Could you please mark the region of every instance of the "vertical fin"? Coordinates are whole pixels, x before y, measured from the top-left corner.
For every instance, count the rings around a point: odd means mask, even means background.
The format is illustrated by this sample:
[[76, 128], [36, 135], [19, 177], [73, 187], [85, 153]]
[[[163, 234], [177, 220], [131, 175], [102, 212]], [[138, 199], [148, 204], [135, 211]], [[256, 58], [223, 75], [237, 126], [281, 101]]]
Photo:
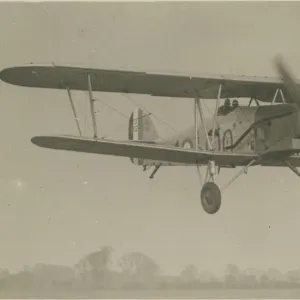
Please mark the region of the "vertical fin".
[[[159, 137], [149, 113], [145, 113], [142, 109], [138, 108], [132, 112], [129, 121], [128, 136], [129, 140], [138, 141], [154, 141], [159, 138]], [[144, 159], [130, 158], [132, 162], [133, 163], [137, 165], [144, 165], [146, 161], [142, 160]]]

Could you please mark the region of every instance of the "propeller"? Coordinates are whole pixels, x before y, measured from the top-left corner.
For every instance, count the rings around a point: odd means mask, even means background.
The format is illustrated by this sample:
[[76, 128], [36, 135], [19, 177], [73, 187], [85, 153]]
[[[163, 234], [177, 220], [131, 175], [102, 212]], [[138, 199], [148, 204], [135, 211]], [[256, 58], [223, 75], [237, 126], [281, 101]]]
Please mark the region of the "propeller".
[[300, 87], [296, 82], [295, 78], [290, 69], [290, 68], [281, 56], [277, 56], [274, 60], [274, 63], [277, 70], [283, 81], [285, 89], [285, 91], [288, 95], [291, 101], [300, 105]]

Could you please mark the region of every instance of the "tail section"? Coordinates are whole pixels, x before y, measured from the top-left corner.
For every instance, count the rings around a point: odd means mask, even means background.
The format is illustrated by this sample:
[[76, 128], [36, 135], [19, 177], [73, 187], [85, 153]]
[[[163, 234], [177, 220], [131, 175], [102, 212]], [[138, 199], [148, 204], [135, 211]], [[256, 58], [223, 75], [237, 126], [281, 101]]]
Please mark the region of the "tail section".
[[[138, 108], [133, 111], [133, 112], [130, 117], [129, 121], [128, 136], [129, 140], [147, 142], [153, 142], [159, 138], [159, 137], [152, 120], [149, 113], [145, 113], [142, 109]], [[145, 160], [136, 158], [130, 158], [132, 162], [133, 163], [137, 165], [145, 165], [147, 164]]]
[[158, 139], [158, 135], [156, 130], [152, 121], [149, 113], [145, 113], [142, 109], [138, 108], [139, 109], [134, 110], [130, 117], [129, 124], [129, 138], [130, 140], [139, 141], [152, 142], [157, 139]]

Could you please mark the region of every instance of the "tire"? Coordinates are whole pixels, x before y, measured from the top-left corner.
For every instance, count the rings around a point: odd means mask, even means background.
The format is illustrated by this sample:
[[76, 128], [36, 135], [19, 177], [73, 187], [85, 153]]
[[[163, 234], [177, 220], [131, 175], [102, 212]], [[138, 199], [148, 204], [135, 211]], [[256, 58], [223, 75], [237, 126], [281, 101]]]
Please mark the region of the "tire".
[[201, 190], [200, 199], [201, 197], [201, 203], [203, 208], [206, 213], [210, 214], [214, 214], [219, 211], [219, 210], [221, 206], [221, 192], [219, 188], [215, 183], [211, 182], [206, 182], [203, 186]]

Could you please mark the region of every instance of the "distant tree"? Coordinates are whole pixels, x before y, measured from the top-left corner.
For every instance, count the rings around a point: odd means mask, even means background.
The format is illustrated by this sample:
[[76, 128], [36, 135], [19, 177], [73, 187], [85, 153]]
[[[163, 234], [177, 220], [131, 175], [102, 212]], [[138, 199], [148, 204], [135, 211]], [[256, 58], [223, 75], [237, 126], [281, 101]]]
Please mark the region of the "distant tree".
[[273, 268], [269, 268], [265, 273], [265, 274], [269, 279], [270, 280], [276, 282], [284, 282], [286, 280], [284, 274], [280, 271], [277, 269]]
[[239, 279], [241, 277], [242, 273], [238, 267], [234, 264], [228, 264], [225, 270], [225, 275], [229, 275], [233, 276], [237, 279]]
[[203, 283], [216, 282], [218, 281], [216, 277], [210, 272], [205, 270], [200, 272], [199, 271], [198, 279]]
[[180, 278], [185, 282], [192, 282], [198, 280], [199, 276], [199, 273], [196, 266], [192, 264], [188, 264], [181, 272], [180, 274]]
[[269, 287], [270, 285], [271, 280], [270, 280], [266, 274], [264, 273], [260, 278], [260, 285], [263, 287]]
[[10, 275], [9, 270], [7, 269], [0, 269], [0, 280], [8, 278]]
[[253, 276], [257, 279], [259, 279], [263, 273], [261, 270], [253, 268], [249, 268], [247, 269], [243, 272], [245, 276]]
[[89, 254], [82, 258], [75, 266], [76, 272], [82, 277], [86, 283], [91, 283], [97, 286], [101, 285], [101, 281], [103, 283], [107, 274], [110, 270], [112, 264], [112, 260], [113, 248], [109, 246], [103, 246], [100, 250]]
[[127, 283], [139, 285], [150, 285], [155, 283], [161, 273], [161, 271], [157, 263], [153, 259], [142, 253], [138, 252], [131, 252], [133, 253], [126, 254], [121, 257], [119, 261], [119, 265], [122, 273], [127, 280]]
[[259, 270], [253, 268], [249, 268], [241, 272], [241, 273], [239, 285], [242, 287], [249, 288], [253, 288], [257, 286], [258, 286], [260, 278], [262, 274], [263, 273]]
[[98, 251], [96, 251], [87, 255], [80, 260], [75, 266], [76, 270], [81, 273], [92, 270], [103, 271], [101, 270], [106, 270], [110, 267], [112, 262], [111, 260], [112, 258], [113, 248], [109, 246], [104, 246]]
[[236, 286], [238, 282], [242, 279], [243, 275], [239, 268], [236, 265], [232, 264], [228, 264], [225, 270], [225, 285], [230, 286]]
[[292, 285], [296, 285], [300, 284], [300, 269], [296, 269], [294, 270], [288, 271], [286, 275], [286, 277], [289, 283], [294, 284]]
[[258, 281], [255, 275], [253, 275], [249, 274], [249, 275], [246, 274], [240, 279], [239, 284], [241, 287], [249, 288], [253, 288], [258, 285]]
[[31, 270], [30, 266], [26, 265], [24, 266], [23, 267], [23, 272], [30, 272]]

